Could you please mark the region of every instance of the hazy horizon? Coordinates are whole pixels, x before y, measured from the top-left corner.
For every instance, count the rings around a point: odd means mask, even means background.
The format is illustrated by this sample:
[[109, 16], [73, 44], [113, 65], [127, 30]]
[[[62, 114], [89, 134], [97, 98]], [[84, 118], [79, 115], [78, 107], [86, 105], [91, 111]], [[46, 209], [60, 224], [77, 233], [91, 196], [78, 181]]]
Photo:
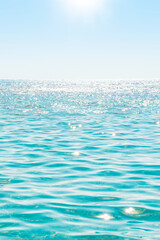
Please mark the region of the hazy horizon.
[[160, 2], [156, 0], [154, 2], [133, 0], [129, 1], [123, 0], [74, 0], [29, 0], [25, 2], [18, 0], [11, 1], [7, 0], [0, 3], [0, 30], [1, 34], [0, 45], [0, 50], [1, 54], [0, 61], [0, 79], [43, 80], [41, 81], [64, 80], [80, 81], [85, 79], [106, 80], [115, 80], [119, 79], [128, 80], [141, 80], [145, 79], [150, 80], [156, 80], [160, 79], [160, 70], [159, 66], [160, 60], [160, 31], [159, 27], [160, 23], [159, 11], [160, 7]]

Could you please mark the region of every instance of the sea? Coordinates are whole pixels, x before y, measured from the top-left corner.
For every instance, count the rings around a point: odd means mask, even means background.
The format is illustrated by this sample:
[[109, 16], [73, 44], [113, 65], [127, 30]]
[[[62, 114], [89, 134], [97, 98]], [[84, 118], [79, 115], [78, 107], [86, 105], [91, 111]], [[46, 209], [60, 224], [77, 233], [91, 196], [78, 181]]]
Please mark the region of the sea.
[[140, 240], [160, 240], [160, 81], [126, 81], [122, 80], [114, 81], [47, 81], [0, 80], [0, 240]]

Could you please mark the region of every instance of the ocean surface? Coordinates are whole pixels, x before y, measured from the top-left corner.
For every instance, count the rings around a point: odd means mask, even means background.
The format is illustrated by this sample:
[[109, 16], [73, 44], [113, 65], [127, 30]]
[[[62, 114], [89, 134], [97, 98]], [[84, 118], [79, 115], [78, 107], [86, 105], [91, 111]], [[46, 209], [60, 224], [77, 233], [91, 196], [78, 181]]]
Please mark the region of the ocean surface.
[[160, 81], [117, 81], [80, 83], [15, 81], [0, 80], [0, 240], [109, 240], [131, 240], [135, 239], [154, 240], [160, 240]]

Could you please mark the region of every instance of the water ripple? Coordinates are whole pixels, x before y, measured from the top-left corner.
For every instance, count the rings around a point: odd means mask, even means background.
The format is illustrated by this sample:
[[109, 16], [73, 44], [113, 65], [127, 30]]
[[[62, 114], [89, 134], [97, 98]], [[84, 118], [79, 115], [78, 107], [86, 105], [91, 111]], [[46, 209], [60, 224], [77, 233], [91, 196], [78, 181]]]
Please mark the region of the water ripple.
[[37, 240], [52, 239], [63, 240], [67, 239], [74, 240], [99, 240], [103, 239], [132, 240], [136, 239], [159, 240], [160, 232], [160, 208], [159, 204], [160, 192], [159, 137], [159, 131], [160, 113], [159, 109], [160, 99], [160, 82], [109, 82], [78, 84], [30, 82], [16, 81], [0, 81], [0, 124], [1, 128], [0, 137], [0, 188], [0, 240], [26, 240], [33, 239]]

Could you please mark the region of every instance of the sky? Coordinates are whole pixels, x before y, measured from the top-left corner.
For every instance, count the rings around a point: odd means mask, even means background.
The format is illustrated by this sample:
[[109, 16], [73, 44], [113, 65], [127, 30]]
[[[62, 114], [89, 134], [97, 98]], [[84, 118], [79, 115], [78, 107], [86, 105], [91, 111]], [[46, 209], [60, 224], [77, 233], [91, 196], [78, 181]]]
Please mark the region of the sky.
[[124, 80], [143, 79], [160, 79], [160, 0], [26, 0], [0, 0], [0, 79], [49, 80], [59, 80], [104, 79], [120, 79]]

